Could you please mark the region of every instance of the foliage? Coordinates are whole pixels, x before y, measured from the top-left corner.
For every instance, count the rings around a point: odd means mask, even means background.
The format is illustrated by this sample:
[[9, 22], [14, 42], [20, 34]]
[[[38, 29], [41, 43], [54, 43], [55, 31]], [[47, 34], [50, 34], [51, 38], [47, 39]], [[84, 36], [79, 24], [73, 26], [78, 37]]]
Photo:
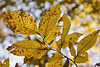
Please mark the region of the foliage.
[[[86, 51], [92, 47], [95, 43], [97, 39], [99, 31], [100, 30], [95, 31], [92, 33], [86, 36], [79, 42], [77, 46], [77, 50], [75, 49], [74, 44], [79, 38], [82, 34], [80, 33], [74, 32], [76, 33], [68, 34], [71, 25], [71, 21], [69, 19], [66, 14], [62, 14], [64, 15], [61, 17], [60, 16], [61, 12], [60, 8], [60, 4], [57, 4], [57, 5], [51, 8], [47, 11], [46, 11], [44, 16], [40, 19], [39, 28], [37, 28], [37, 25], [34, 19], [30, 15], [25, 12], [19, 11], [11, 11], [3, 12], [4, 16], [8, 26], [14, 33], [19, 34], [29, 34], [27, 35], [33, 34], [37, 34], [41, 36], [41, 40], [37, 39], [31, 40], [26, 40], [20, 41], [10, 46], [8, 46], [7, 50], [11, 52], [13, 54], [19, 56], [25, 56], [24, 61], [24, 63], [29, 63], [35, 60], [40, 59], [51, 50], [53, 51], [57, 51], [54, 53], [52, 53], [52, 57], [48, 58], [46, 65], [46, 67], [62, 67], [63, 65], [63, 58], [67, 58], [67, 62], [70, 61], [71, 61], [78, 67], [76, 63], [84, 63], [88, 61], [89, 60], [88, 56], [89, 56], [87, 52]], [[67, 46], [70, 50], [70, 52], [74, 59], [71, 59], [63, 54], [61, 51], [62, 48], [66, 48]], [[57, 41], [54, 39], [58, 36], [61, 36], [61, 38]], [[59, 23], [61, 21], [63, 21], [63, 26], [60, 26]], [[53, 44], [54, 48], [49, 45], [52, 44]], [[62, 29], [63, 27], [62, 32], [61, 31], [61, 27]], [[59, 35], [60, 32], [61, 34]], [[67, 64], [69, 64], [68, 62]]]
[[4, 60], [3, 65], [1, 61], [0, 62], [0, 67], [9, 67], [9, 58], [8, 58]]

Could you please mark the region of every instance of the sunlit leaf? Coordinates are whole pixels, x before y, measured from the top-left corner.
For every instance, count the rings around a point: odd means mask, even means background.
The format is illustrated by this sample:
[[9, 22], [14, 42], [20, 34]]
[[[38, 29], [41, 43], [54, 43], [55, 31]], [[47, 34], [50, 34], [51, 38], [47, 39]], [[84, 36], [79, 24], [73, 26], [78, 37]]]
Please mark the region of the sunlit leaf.
[[65, 44], [63, 44], [62, 48], [64, 48], [68, 47], [68, 43], [69, 45], [68, 41], [69, 42], [73, 43], [77, 41], [78, 39], [82, 34], [80, 33], [73, 33], [68, 35], [67, 35], [65, 40]]
[[46, 37], [45, 39], [44, 37], [44, 42], [48, 43], [49, 42], [55, 39], [58, 35], [58, 33], [59, 33], [62, 26], [56, 26], [53, 28], [54, 29], [49, 32], [49, 33]]
[[[20, 41], [16, 43], [11, 46], [8, 47], [7, 50], [12, 50], [10, 49], [16, 48], [10, 52], [13, 54], [19, 56], [25, 56], [24, 61], [25, 59], [24, 63], [28, 63], [32, 61], [33, 60], [40, 59], [45, 53], [49, 48], [44, 44], [43, 43], [38, 41], [39, 40], [22, 40], [24, 41]], [[27, 60], [28, 60], [28, 61], [27, 62]]]
[[0, 67], [9, 67], [9, 58], [8, 58], [4, 60], [3, 65], [1, 61], [0, 62]]
[[36, 34], [37, 32], [37, 25], [33, 17], [28, 14], [28, 13], [20, 11], [6, 11], [8, 12], [3, 12], [5, 19], [7, 22], [8, 27], [15, 33], [18, 34], [18, 33], [23, 34]]
[[61, 38], [60, 40], [56, 42], [57, 41], [54, 41], [54, 45], [53, 45], [56, 50], [59, 51], [60, 51], [61, 45]]
[[49, 34], [47, 33], [51, 33], [50, 32], [55, 26], [57, 22], [57, 21], [60, 17], [61, 10], [60, 9], [60, 4], [57, 4], [57, 5], [51, 8], [47, 11], [46, 12], [44, 17], [43, 15], [41, 19], [40, 20], [39, 28], [39, 32], [41, 36], [45, 37]]
[[49, 61], [51, 62], [49, 62], [47, 67], [62, 67], [63, 58], [62, 60], [63, 55], [59, 53], [53, 53], [53, 56], [47, 60]]
[[69, 46], [69, 42], [65, 43], [65, 41], [62, 46], [62, 48], [65, 48]]
[[66, 34], [67, 36], [71, 25], [71, 23], [69, 19], [65, 13], [60, 20], [63, 21], [64, 21], [63, 26], [62, 38], [62, 42], [65, 40]]
[[93, 33], [88, 35], [81, 40], [78, 45], [77, 52], [77, 53], [84, 52], [91, 48], [95, 43], [97, 39], [98, 35], [98, 32], [100, 31], [94, 31]]
[[79, 53], [75, 59], [75, 62], [78, 63], [84, 63], [90, 60], [88, 58], [88, 53], [86, 52], [81, 52], [83, 53]]
[[72, 43], [70, 42], [69, 41], [69, 45], [70, 51], [72, 56], [75, 56], [76, 55], [76, 51]]

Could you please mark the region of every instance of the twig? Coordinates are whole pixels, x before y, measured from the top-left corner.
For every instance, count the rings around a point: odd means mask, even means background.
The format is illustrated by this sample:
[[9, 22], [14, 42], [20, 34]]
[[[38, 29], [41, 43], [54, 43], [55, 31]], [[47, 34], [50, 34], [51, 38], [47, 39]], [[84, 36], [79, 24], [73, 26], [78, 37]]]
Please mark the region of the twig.
[[[77, 67], [79, 66], [75, 63], [76, 62], [64, 55], [64, 54], [59, 51], [59, 53], [61, 53], [64, 57], [68, 59], [76, 65], [76, 67]], [[55, 51], [57, 50], [51, 49], [49, 49]]]

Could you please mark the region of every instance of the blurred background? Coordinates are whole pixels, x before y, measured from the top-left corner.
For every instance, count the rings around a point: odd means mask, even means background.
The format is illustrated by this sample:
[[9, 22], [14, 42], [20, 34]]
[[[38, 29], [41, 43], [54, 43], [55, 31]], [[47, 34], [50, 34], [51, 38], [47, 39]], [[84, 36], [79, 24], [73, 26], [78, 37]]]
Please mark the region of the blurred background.
[[[10, 67], [15, 67], [15, 64], [18, 63], [18, 66], [21, 67], [39, 67], [39, 64], [41, 64], [41, 66], [40, 67], [44, 67], [44, 66], [46, 62], [44, 62], [45, 58], [41, 59], [43, 60], [37, 60], [29, 64], [24, 64], [23, 66], [23, 58], [25, 57], [20, 56], [16, 56], [7, 51], [6, 48], [11, 45], [19, 41], [26, 40], [33, 40], [33, 39], [38, 37], [38, 35], [29, 35], [15, 34], [8, 28], [3, 15], [2, 12], [3, 11], [12, 11], [17, 10], [24, 11], [30, 14], [36, 21], [38, 25], [40, 20], [40, 19], [50, 7], [52, 7], [58, 3], [62, 4], [61, 5], [61, 10], [63, 14], [65, 12], [70, 20], [71, 20], [71, 25], [72, 23], [70, 30], [69, 29], [69, 34], [75, 32], [79, 32], [83, 34], [85, 34], [79, 38], [81, 39], [85, 36], [94, 31], [100, 29], [100, 0], [0, 0], [0, 59], [2, 62], [7, 58], [9, 57], [10, 59]], [[78, 63], [79, 67], [94, 67], [94, 66], [96, 63], [100, 63], [100, 33], [97, 41], [95, 45], [89, 50], [88, 51], [90, 57], [88, 58], [91, 60], [86, 63], [79, 64]], [[68, 57], [72, 58], [72, 57], [69, 52], [69, 50], [70, 49], [66, 48], [62, 50]], [[75, 65], [71, 63], [70, 62], [70, 67], [75, 67]], [[50, 53], [49, 51], [49, 55], [51, 55]], [[40, 61], [40, 63], [38, 62]]]

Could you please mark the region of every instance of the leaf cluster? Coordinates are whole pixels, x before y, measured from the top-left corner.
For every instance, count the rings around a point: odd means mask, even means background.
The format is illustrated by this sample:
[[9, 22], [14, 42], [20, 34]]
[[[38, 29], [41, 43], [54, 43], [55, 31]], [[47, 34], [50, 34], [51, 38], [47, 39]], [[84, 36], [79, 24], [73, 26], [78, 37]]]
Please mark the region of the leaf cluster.
[[[28, 34], [26, 35], [36, 34], [40, 36], [41, 36], [42, 40], [38, 39], [30, 40], [23, 40], [16, 43], [10, 46], [8, 46], [7, 50], [11, 52], [13, 54], [19, 56], [25, 56], [24, 60], [24, 64], [27, 63], [29, 63], [35, 60], [40, 59], [50, 50], [55, 51], [57, 52], [51, 54], [53, 55], [52, 57], [47, 59], [49, 61], [46, 63], [46, 67], [61, 67], [66, 65], [63, 65], [63, 58], [67, 58], [67, 61], [71, 61], [78, 67], [76, 63], [84, 63], [88, 61], [89, 61], [88, 53], [86, 51], [92, 47], [95, 43], [97, 39], [99, 31], [100, 30], [95, 31], [92, 33], [84, 37], [77, 45], [77, 51], [74, 46], [74, 45], [82, 34], [77, 32], [71, 33], [73, 34], [68, 34], [71, 24], [71, 22], [65, 13], [61, 18], [60, 13], [61, 15], [60, 4], [57, 4], [57, 5], [51, 8], [47, 11], [46, 11], [44, 16], [42, 16], [40, 20], [39, 26], [37, 29], [37, 25], [36, 22], [32, 16], [25, 12], [19, 11], [11, 11], [3, 12], [5, 20], [6, 20], [8, 26], [14, 33], [19, 34]], [[65, 48], [68, 47], [72, 56], [73, 56], [73, 59], [71, 59], [64, 55], [61, 51], [62, 48]], [[55, 40], [57, 36], [61, 36], [61, 38], [57, 41]], [[59, 25], [60, 22], [63, 22], [63, 25]], [[51, 43], [54, 46], [52, 47], [51, 48]], [[62, 34], [61, 31], [61, 27], [62, 29]], [[68, 62], [67, 64], [69, 64]]]

